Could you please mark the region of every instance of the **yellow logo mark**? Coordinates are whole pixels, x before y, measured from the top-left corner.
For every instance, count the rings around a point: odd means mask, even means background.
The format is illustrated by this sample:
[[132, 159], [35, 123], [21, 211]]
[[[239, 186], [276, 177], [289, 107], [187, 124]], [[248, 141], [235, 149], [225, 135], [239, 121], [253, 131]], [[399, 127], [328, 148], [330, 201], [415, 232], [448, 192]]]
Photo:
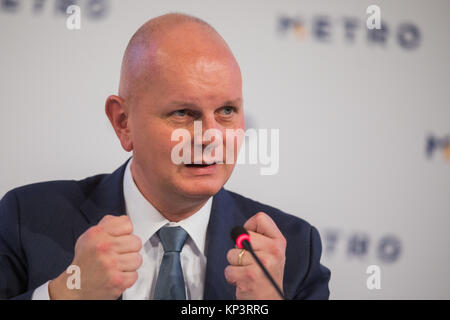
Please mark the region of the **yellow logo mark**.
[[450, 161], [450, 145], [447, 145], [447, 146], [443, 148], [443, 152], [444, 158], [448, 161]]

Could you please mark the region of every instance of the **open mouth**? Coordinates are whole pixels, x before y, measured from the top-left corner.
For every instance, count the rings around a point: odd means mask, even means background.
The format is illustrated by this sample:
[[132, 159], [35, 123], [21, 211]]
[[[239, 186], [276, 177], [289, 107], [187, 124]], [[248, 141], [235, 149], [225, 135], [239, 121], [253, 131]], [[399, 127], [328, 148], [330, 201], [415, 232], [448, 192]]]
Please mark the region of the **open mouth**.
[[194, 168], [199, 168], [212, 166], [216, 164], [217, 163], [214, 163], [210, 164], [186, 164], [187, 167]]

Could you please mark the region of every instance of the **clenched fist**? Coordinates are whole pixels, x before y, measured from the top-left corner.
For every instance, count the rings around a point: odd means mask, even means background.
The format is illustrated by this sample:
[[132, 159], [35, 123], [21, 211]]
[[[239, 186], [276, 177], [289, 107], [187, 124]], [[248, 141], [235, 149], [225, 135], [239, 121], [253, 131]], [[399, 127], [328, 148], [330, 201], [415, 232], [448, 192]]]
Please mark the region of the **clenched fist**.
[[141, 239], [132, 234], [133, 226], [128, 216], [124, 215], [118, 217], [107, 215], [97, 225], [90, 228], [78, 238], [75, 247], [75, 254], [72, 264], [80, 267], [81, 279], [81, 288], [69, 290], [66, 285], [69, 275], [65, 272], [49, 283], [49, 294], [51, 299], [117, 299], [124, 291], [135, 283], [138, 277], [137, 270], [142, 265], [142, 257], [139, 253], [142, 246]]
[[[250, 236], [253, 249], [257, 256], [281, 289], [283, 291], [283, 280], [285, 261], [286, 240], [272, 219], [266, 213], [260, 212], [249, 219], [244, 225]], [[270, 300], [281, 299], [276, 290], [265, 276], [264, 273], [249, 252], [245, 252], [241, 257], [241, 266], [239, 263], [239, 255], [243, 249], [230, 249], [227, 254], [227, 259], [230, 265], [225, 268], [225, 277], [228, 282], [236, 287], [236, 297], [238, 300], [259, 299], [265, 299]]]

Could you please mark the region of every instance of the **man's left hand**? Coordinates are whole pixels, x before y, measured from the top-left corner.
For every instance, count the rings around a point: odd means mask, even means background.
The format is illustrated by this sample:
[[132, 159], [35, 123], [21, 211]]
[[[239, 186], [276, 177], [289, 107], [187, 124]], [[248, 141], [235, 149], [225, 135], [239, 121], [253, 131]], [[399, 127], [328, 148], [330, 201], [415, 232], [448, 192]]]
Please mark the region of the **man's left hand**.
[[[266, 214], [262, 212], [258, 212], [247, 221], [244, 225], [250, 236], [253, 249], [255, 253], [283, 292], [283, 280], [285, 261], [286, 240], [272, 219]], [[250, 252], [246, 251], [241, 257], [241, 265], [239, 265], [239, 254], [244, 250], [235, 248], [229, 250], [227, 254], [227, 259], [230, 265], [225, 268], [225, 277], [228, 282], [236, 287], [236, 297], [238, 300], [263, 299], [270, 300], [281, 299], [277, 292], [252, 256]]]

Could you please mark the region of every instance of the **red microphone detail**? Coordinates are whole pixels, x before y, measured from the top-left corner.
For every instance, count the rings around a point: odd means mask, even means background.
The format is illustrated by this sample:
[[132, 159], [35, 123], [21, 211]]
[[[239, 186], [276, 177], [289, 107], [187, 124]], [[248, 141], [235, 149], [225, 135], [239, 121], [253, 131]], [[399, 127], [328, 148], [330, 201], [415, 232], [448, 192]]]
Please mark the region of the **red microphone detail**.
[[242, 249], [243, 248], [242, 246], [242, 242], [246, 240], [249, 242], [251, 242], [249, 234], [248, 234], [242, 233], [244, 234], [239, 235], [236, 240], [236, 244], [238, 248]]

